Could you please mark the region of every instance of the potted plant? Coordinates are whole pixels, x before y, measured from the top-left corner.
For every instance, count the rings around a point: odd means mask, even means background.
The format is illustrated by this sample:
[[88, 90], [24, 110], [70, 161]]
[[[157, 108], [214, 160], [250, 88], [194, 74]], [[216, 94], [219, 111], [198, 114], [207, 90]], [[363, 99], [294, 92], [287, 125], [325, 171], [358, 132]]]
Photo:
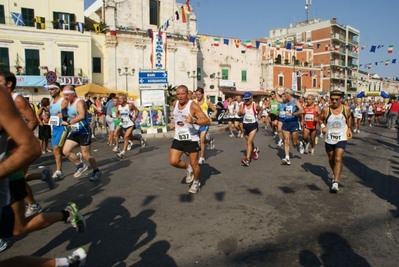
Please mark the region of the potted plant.
[[284, 59], [284, 65], [289, 65], [289, 60], [288, 59]]
[[82, 77], [83, 75], [82, 69], [80, 69], [78, 73], [78, 76]]

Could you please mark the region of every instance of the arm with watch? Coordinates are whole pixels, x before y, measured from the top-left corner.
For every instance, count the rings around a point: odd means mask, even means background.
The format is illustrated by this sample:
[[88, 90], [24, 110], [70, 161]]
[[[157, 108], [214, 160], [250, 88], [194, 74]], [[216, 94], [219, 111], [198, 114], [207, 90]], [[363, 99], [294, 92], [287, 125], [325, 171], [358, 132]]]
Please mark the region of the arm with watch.
[[191, 116], [187, 116], [185, 121], [191, 124], [196, 124], [201, 126], [205, 126], [210, 125], [211, 121], [211, 119], [207, 117], [200, 107], [197, 103], [192, 102], [191, 105], [190, 110]]

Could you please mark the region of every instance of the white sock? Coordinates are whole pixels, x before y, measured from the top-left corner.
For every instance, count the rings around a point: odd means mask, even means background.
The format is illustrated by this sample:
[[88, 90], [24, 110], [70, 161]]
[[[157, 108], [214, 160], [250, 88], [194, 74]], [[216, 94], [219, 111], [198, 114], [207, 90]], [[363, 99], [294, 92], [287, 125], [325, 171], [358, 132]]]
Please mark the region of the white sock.
[[290, 160], [289, 156], [284, 157], [288, 160]]
[[188, 172], [192, 172], [193, 170], [191, 165], [188, 165], [187, 170]]
[[56, 266], [54, 267], [69, 267], [69, 264], [67, 258], [56, 258], [55, 260], [56, 262]]

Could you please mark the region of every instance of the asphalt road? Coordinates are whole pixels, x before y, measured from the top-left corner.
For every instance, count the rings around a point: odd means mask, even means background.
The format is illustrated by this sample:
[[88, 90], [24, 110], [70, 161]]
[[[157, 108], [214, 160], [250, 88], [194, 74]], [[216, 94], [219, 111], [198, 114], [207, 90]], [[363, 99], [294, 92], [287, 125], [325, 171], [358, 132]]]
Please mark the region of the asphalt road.
[[[77, 179], [73, 177], [74, 166], [65, 160], [64, 169], [65, 179], [57, 183], [56, 188], [50, 191], [45, 183], [37, 181], [31, 183], [37, 200], [47, 211], [60, 211], [68, 201], [76, 202], [87, 221], [86, 233], [79, 234], [68, 225], [57, 223], [43, 230], [9, 240], [9, 248], [0, 254], [1, 259], [23, 254], [47, 257], [60, 257], [81, 246], [89, 252], [87, 266], [316, 266], [398, 266], [399, 232], [399, 148], [397, 144], [397, 132], [380, 127], [363, 127], [348, 144], [344, 159], [344, 164], [339, 194], [329, 194], [331, 174], [324, 151], [324, 141], [320, 140], [314, 156], [300, 154], [296, 151], [292, 151], [291, 166], [280, 165], [280, 159], [284, 154], [282, 149], [277, 148], [270, 134], [262, 129], [258, 132], [255, 142], [260, 149], [259, 160], [252, 162], [250, 167], [243, 167], [239, 160], [244, 157], [245, 145], [244, 139], [230, 138], [226, 132], [212, 134], [216, 141], [216, 149], [206, 151], [206, 163], [201, 168], [202, 191], [195, 195], [188, 194], [188, 185], [182, 183], [185, 175], [184, 171], [170, 167], [168, 157], [171, 139], [167, 138], [148, 139], [148, 147], [142, 148], [136, 143], [124, 160], [118, 160], [106, 143], [93, 143], [93, 152], [104, 174], [98, 182], [89, 181], [90, 170]], [[39, 171], [38, 166], [54, 167], [52, 155], [46, 154], [35, 163], [32, 171]]]

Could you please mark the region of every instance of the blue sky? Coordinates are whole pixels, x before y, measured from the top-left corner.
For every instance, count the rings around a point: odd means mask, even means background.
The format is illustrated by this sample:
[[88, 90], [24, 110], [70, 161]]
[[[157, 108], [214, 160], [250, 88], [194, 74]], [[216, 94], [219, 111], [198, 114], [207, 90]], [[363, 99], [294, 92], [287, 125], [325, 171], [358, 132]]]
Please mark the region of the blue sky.
[[[360, 50], [360, 64], [372, 63], [372, 67], [369, 71], [362, 66], [358, 69], [373, 73], [377, 73], [382, 77], [399, 77], [399, 17], [397, 13], [399, 9], [399, 1], [395, 0], [313, 0], [309, 10], [309, 18], [318, 18], [325, 20], [337, 17], [338, 24], [350, 25], [360, 31], [360, 46], [366, 45], [365, 50]], [[189, 0], [197, 17], [197, 26], [199, 33], [245, 40], [269, 36], [269, 31], [278, 27], [285, 28], [292, 22], [294, 26], [298, 22], [306, 20], [305, 0], [285, 0], [281, 1], [261, 0]], [[377, 49], [375, 53], [370, 53], [371, 45], [384, 45], [384, 47]], [[387, 51], [389, 45], [394, 45], [393, 53], [388, 55]], [[95, 0], [85, 0], [85, 8], [90, 4]], [[384, 64], [386, 60], [390, 60], [390, 64], [386, 67]], [[391, 64], [393, 58], [398, 60], [396, 64]], [[185, 3], [185, 0], [177, 0], [178, 3]], [[378, 62], [377, 67], [374, 62]]]

